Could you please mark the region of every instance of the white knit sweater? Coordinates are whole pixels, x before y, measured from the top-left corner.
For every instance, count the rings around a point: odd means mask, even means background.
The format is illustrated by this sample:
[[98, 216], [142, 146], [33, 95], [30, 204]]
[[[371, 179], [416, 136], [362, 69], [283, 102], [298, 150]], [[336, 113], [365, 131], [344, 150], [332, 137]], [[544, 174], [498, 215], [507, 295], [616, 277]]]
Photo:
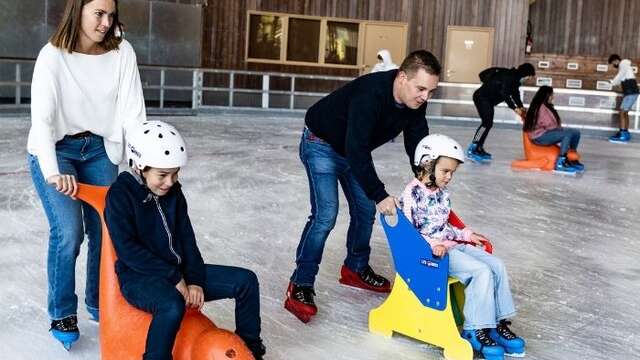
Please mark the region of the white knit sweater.
[[124, 148], [124, 134], [127, 128], [133, 124], [145, 121], [146, 115], [142, 89], [134, 51], [129, 42], [123, 39], [118, 50], [113, 50], [101, 55], [89, 55], [76, 52], [70, 53], [49, 43], [42, 48], [36, 62], [31, 87], [31, 127], [28, 138], [27, 148], [29, 153], [37, 157], [45, 180], [52, 175], [60, 174], [56, 155], [55, 144], [65, 136], [87, 131], [103, 137], [106, 151], [111, 162], [117, 165], [122, 161]]

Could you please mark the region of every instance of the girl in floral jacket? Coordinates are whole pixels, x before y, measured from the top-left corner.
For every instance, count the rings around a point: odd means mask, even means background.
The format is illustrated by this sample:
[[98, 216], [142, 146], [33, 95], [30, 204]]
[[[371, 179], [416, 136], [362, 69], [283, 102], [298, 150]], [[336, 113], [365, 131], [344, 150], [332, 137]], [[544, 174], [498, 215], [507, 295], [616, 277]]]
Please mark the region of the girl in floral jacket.
[[482, 352], [487, 359], [502, 359], [504, 355], [522, 357], [525, 352], [525, 342], [508, 328], [508, 319], [516, 314], [504, 264], [500, 259], [477, 247], [487, 238], [467, 228], [461, 229], [452, 226], [448, 221], [451, 208], [448, 185], [459, 164], [464, 162], [464, 154], [461, 147], [455, 140], [443, 135], [434, 134], [423, 138], [416, 148], [414, 159], [415, 178], [407, 185], [400, 199], [402, 211], [429, 244], [435, 256], [443, 256], [449, 253], [449, 274], [465, 285], [464, 323], [462, 336], [470, 342], [474, 350]]

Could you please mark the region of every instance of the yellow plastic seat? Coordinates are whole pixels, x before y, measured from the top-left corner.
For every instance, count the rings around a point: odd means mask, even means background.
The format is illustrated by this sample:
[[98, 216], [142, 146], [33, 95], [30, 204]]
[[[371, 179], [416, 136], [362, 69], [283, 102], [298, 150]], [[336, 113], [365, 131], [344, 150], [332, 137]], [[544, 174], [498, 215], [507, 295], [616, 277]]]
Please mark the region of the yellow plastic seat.
[[369, 331], [390, 337], [394, 332], [443, 348], [445, 360], [473, 360], [473, 352], [470, 343], [462, 338], [456, 320], [457, 314], [461, 314], [464, 302], [464, 286], [457, 280], [450, 277], [448, 283], [449, 289], [446, 308], [442, 311], [429, 308], [422, 305], [402, 277], [396, 274], [392, 291], [384, 303], [369, 313]]

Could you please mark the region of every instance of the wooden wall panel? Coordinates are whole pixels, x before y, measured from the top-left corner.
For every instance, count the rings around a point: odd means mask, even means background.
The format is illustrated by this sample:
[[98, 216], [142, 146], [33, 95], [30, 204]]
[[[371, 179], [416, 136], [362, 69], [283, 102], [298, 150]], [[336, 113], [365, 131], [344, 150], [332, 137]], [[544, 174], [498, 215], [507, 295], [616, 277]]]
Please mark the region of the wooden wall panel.
[[640, 10], [640, 2], [636, 0], [536, 0], [530, 7], [530, 20], [533, 26], [533, 52], [574, 56], [592, 56], [605, 58], [612, 53], [619, 53], [622, 57], [633, 58], [640, 58], [640, 18], [638, 14]]
[[[270, 11], [309, 15], [384, 21], [408, 22], [409, 28], [407, 50], [426, 49], [432, 51], [439, 59], [444, 60], [447, 25], [466, 26], [491, 26], [496, 28], [494, 41], [493, 64], [499, 66], [516, 66], [524, 60], [524, 48], [526, 25], [529, 9], [528, 0], [209, 0], [204, 12], [203, 47], [203, 66], [207, 67], [326, 74], [350, 76], [357, 75], [357, 71], [350, 69], [335, 69], [299, 66], [246, 63], [244, 59], [246, 16], [246, 10]], [[398, 64], [402, 59], [394, 59]]]

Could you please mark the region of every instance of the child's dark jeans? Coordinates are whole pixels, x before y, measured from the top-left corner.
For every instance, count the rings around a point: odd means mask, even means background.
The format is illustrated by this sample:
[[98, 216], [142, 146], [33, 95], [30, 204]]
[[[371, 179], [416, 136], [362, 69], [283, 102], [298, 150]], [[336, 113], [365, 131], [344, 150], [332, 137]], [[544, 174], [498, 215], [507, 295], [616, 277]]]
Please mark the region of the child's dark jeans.
[[[175, 339], [185, 312], [185, 300], [173, 284], [161, 277], [144, 275], [131, 271], [126, 274], [126, 281], [120, 282], [122, 294], [129, 303], [142, 310], [151, 313], [153, 317], [148, 333], [145, 352], [143, 356], [143, 360], [159, 360], [172, 359], [172, 351]], [[245, 342], [251, 350], [261, 345], [260, 335], [261, 327], [259, 297], [259, 285], [256, 275], [251, 271], [243, 268], [206, 264], [206, 283], [203, 289], [205, 301], [209, 301], [227, 298], [233, 298], [236, 302], [235, 312], [236, 332]]]

